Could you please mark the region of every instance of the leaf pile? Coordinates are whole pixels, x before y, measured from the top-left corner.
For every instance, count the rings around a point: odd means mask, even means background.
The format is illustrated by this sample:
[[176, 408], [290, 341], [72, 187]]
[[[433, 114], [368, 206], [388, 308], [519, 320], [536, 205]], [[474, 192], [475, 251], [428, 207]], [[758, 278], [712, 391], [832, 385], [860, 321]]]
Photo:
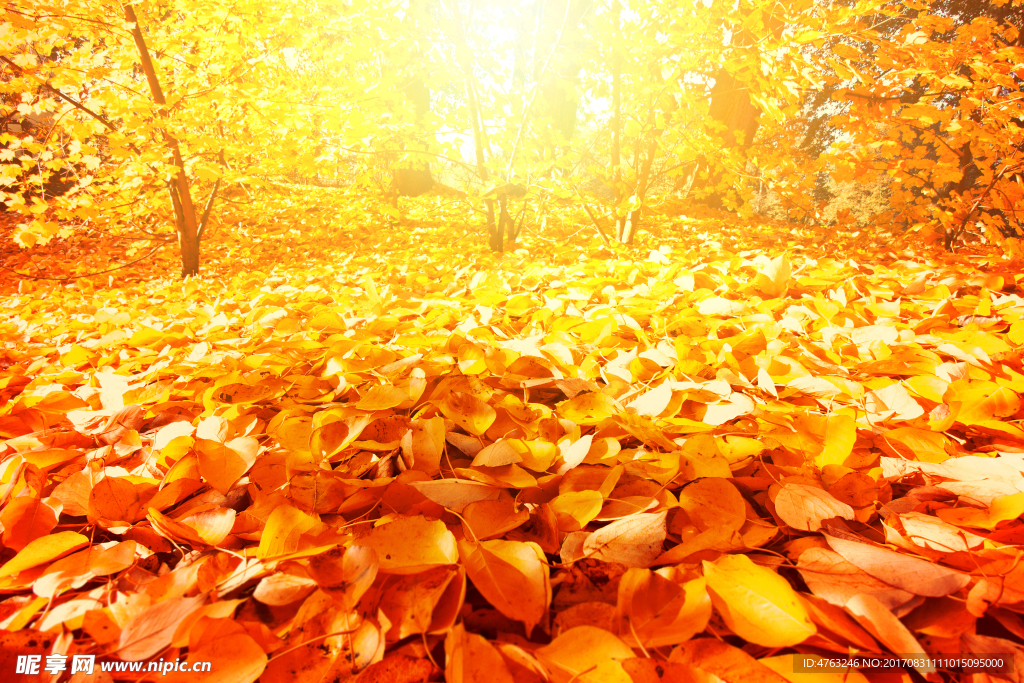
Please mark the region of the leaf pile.
[[[730, 252], [722, 246], [736, 228], [709, 223], [659, 237], [660, 248], [628, 253], [598, 246], [533, 246], [497, 258], [426, 231], [346, 254], [267, 242], [244, 257], [237, 242], [208, 280], [51, 284], [10, 282], [0, 321], [0, 505], [0, 652], [95, 654], [102, 659], [210, 661], [217, 681], [522, 681], [646, 683], [659, 680], [800, 681], [789, 654], [1010, 652], [1023, 665], [1024, 543], [1023, 300], [998, 255], [895, 254], [886, 250], [851, 251], [842, 259], [774, 232], [775, 249]], [[920, 670], [934, 681], [952, 674]], [[842, 680], [869, 680], [856, 670]]]

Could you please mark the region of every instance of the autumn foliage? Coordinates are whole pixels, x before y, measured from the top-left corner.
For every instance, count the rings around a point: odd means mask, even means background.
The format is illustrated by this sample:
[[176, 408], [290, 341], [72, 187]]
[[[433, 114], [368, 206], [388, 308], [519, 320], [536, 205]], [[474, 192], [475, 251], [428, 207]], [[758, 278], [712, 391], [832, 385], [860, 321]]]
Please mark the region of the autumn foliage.
[[[220, 683], [656, 683], [1019, 680], [1024, 669], [1024, 311], [1022, 263], [1024, 10], [1014, 2], [717, 2], [548, 0], [538, 3], [155, 0], [20, 0], [0, 6], [0, 676], [32, 681], [205, 681]], [[907, 656], [896, 665], [822, 669], [828, 658]], [[868, 201], [841, 211], [827, 194], [840, 185]], [[957, 654], [1002, 660], [984, 670], [961, 667]], [[61, 666], [76, 655], [96, 659], [92, 673]]]
[[[292, 237], [245, 245], [225, 237], [207, 280], [157, 280], [161, 262], [67, 284], [7, 280], [4, 314], [0, 584], [0, 668], [12, 672], [18, 654], [97, 654], [99, 661], [209, 661], [211, 674], [171, 673], [168, 679], [234, 681], [494, 681], [833, 680], [822, 674], [794, 674], [792, 653], [1003, 653], [1021, 661], [1020, 521], [1024, 492], [1018, 275], [1001, 267], [999, 254], [894, 253], [883, 247], [836, 241], [849, 257], [839, 261], [782, 225], [762, 225], [764, 247], [737, 253], [722, 244], [749, 238], [740, 224], [662, 221], [659, 249], [609, 250], [595, 236], [575, 246], [534, 246], [497, 257], [451, 245], [447, 227], [377, 243], [369, 231], [357, 252], [307, 251]], [[142, 674], [97, 671], [93, 680], [139, 680]], [[880, 671], [853, 671], [844, 680], [879, 680]], [[906, 670], [891, 670], [885, 680], [913, 680]], [[921, 670], [932, 681], [959, 674]]]

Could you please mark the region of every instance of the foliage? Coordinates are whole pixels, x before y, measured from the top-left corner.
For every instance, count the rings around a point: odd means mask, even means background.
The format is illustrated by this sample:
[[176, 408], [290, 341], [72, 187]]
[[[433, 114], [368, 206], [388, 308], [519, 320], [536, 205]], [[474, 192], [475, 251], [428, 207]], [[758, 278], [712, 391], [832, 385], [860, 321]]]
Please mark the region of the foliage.
[[[389, 167], [445, 162], [475, 169], [477, 179], [464, 188], [474, 203], [484, 197], [495, 249], [491, 187], [513, 182], [540, 196], [539, 205], [583, 197], [618, 224], [617, 238], [631, 242], [655, 188], [685, 188], [691, 197], [738, 210], [748, 197], [747, 164], [773, 168], [778, 186], [798, 195], [802, 186], [781, 179], [783, 168], [794, 170], [785, 153], [801, 97], [800, 84], [814, 78], [811, 59], [800, 50], [813, 36], [864, 11], [868, 4], [824, 10], [808, 5], [777, 5], [638, 2], [604, 5], [565, 0], [547, 3], [539, 14], [511, 1], [478, 8], [457, 3], [356, 4], [314, 3], [298, 14], [290, 3], [226, 4], [217, 0], [170, 0], [136, 6], [96, 2], [72, 4], [34, 0], [5, 7], [1, 60], [4, 121], [32, 123], [32, 131], [0, 134], [0, 177], [7, 206], [25, 215], [15, 238], [23, 245], [41, 243], [76, 226], [148, 235], [177, 231], [185, 275], [197, 274], [204, 226], [235, 226], [245, 213], [264, 212], [283, 179], [327, 177], [349, 191], [335, 196], [335, 212], [350, 217], [354, 198], [378, 191]], [[47, 178], [54, 173], [75, 183], [63, 197], [47, 197]], [[304, 211], [304, 192], [287, 193], [297, 215]], [[585, 191], [594, 184], [612, 189], [610, 198]], [[305, 14], [318, 17], [313, 28], [306, 27]]]
[[1002, 243], [1010, 253], [1019, 254], [1024, 236], [1015, 214], [1022, 197], [1020, 186], [1022, 117], [1019, 65], [1024, 17], [1018, 5], [1004, 2], [951, 4], [915, 2], [877, 5], [873, 10], [829, 27], [832, 50], [808, 51], [816, 55], [824, 88], [845, 105], [845, 111], [831, 122], [843, 135], [832, 144], [826, 161], [835, 168], [840, 182], [883, 171], [890, 179], [890, 206], [875, 219], [900, 226], [931, 240], [942, 237], [950, 248], [968, 231], [977, 229], [994, 243]]
[[[658, 680], [799, 681], [791, 655], [992, 653], [1024, 665], [1020, 550], [1024, 505], [1021, 256], [1021, 10], [1011, 3], [548, 1], [285, 2], [28, 0], [4, 5], [0, 36], [0, 199], [7, 205], [0, 330], [0, 666], [24, 656], [91, 654], [106, 662], [210, 661], [209, 681], [387, 681], [645, 683]], [[914, 661], [887, 677], [953, 681], [961, 672]], [[175, 237], [184, 276], [197, 276], [203, 243], [205, 279], [168, 280]], [[842, 680], [876, 680], [880, 671], [857, 665]], [[446, 195], [399, 204], [398, 195], [439, 189]], [[752, 218], [752, 208], [802, 225]], [[98, 679], [139, 679], [122, 668]]]
[[[5, 115], [14, 109], [37, 124], [29, 136], [1, 135], [0, 177], [11, 190], [3, 195], [9, 207], [29, 216], [14, 236], [22, 246], [43, 242], [74, 225], [141, 229], [146, 234], [165, 234], [174, 225], [182, 246], [185, 275], [198, 270], [198, 242], [215, 200], [224, 197], [212, 224], [235, 225], [240, 213], [266, 210], [265, 201], [277, 198], [272, 182], [287, 174], [310, 175], [345, 165], [347, 145], [368, 135], [363, 102], [383, 99], [372, 93], [373, 75], [360, 66], [372, 53], [365, 24], [382, 25], [390, 15], [382, 8], [366, 7], [357, 15], [329, 2], [316, 10], [318, 21], [312, 31], [291, 3], [238, 4], [218, 2], [160, 2], [135, 7], [112, 3], [51, 3], [34, 1], [5, 7], [1, 60], [4, 70]], [[74, 175], [76, 188], [52, 202], [31, 192], [55, 172]]]
[[[531, 236], [500, 258], [462, 241], [440, 220], [388, 235], [368, 224], [336, 236], [316, 227], [260, 236], [215, 232], [208, 280], [171, 281], [162, 260], [63, 283], [3, 278], [0, 428], [0, 663], [14, 667], [17, 655], [95, 654], [100, 662], [211, 661], [210, 674], [171, 673], [169, 678], [229, 681], [528, 681], [794, 680], [792, 654], [1007, 653], [1021, 661], [1020, 518], [1024, 508], [1020, 281], [993, 250], [951, 257], [933, 249], [900, 252], [837, 232], [828, 247], [810, 245], [782, 224], [752, 226], [718, 221], [653, 222], [654, 234], [637, 238], [642, 255], [579, 236], [552, 244]], [[89, 269], [114, 247], [100, 242], [60, 246]], [[877, 670], [848, 671], [845, 680], [876, 680]], [[18, 270], [47, 255], [25, 251]], [[96, 680], [133, 679], [139, 675], [114, 671]]]

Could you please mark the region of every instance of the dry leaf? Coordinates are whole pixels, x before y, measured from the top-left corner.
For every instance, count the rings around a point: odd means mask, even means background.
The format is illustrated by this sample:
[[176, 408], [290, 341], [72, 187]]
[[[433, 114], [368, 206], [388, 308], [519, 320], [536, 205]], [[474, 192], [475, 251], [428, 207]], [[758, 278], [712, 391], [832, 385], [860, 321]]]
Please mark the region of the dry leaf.
[[849, 520], [854, 520], [854, 511], [852, 507], [837, 500], [825, 490], [802, 484], [786, 483], [774, 499], [776, 514], [792, 528], [803, 531], [819, 531], [824, 520], [838, 517]]
[[923, 560], [871, 545], [833, 537], [825, 534], [826, 539], [831, 547], [848, 561], [869, 574], [895, 587], [917, 595], [932, 597], [939, 597], [951, 594], [965, 587], [971, 581], [969, 576]]
[[582, 546], [587, 556], [609, 562], [615, 562], [630, 567], [650, 567], [662, 552], [662, 545], [667, 535], [666, 528], [667, 512], [639, 513], [614, 522], [589, 535]]
[[490, 604], [507, 617], [522, 622], [528, 636], [545, 615], [551, 599], [551, 587], [544, 553], [537, 544], [512, 541], [492, 540], [475, 543], [465, 541], [459, 542], [459, 553], [469, 578]]
[[799, 644], [815, 633], [816, 629], [798, 596], [786, 580], [771, 570], [753, 563], [745, 555], [727, 555], [713, 563], [704, 561], [703, 565], [709, 593], [716, 610], [732, 631], [748, 641], [769, 647], [784, 647]]
[[634, 652], [613, 634], [593, 626], [578, 626], [559, 635], [550, 644], [536, 650], [537, 657], [548, 670], [554, 683], [568, 683], [574, 681], [593, 683], [630, 683], [630, 679], [622, 666], [622, 662], [634, 657]]

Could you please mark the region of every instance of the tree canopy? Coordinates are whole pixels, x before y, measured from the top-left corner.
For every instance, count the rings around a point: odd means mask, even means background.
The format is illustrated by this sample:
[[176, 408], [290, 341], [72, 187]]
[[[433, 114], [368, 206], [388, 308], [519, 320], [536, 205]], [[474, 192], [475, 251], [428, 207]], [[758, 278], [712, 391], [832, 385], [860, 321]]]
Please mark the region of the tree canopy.
[[869, 222], [953, 245], [978, 225], [987, 238], [1017, 248], [1018, 162], [1021, 118], [1018, 67], [1020, 11], [1002, 2], [951, 8], [939, 3], [687, 2], [494, 2], [312, 3], [304, 5], [186, 0], [125, 5], [102, 2], [51, 3], [32, 0], [6, 6], [1, 53], [4, 132], [1, 170], [6, 206], [25, 215], [16, 240], [30, 246], [84, 224], [178, 236], [186, 275], [199, 272], [199, 243], [207, 226], [232, 226], [248, 211], [294, 216], [312, 213], [308, 195], [286, 189], [289, 183], [310, 181], [339, 188], [317, 211], [349, 213], [356, 221], [389, 185], [394, 169], [421, 169], [469, 198], [478, 220], [490, 227], [492, 248], [507, 200], [493, 189], [512, 184], [537, 197], [531, 218], [544, 202], [585, 201], [611, 237], [630, 242], [646, 206], [676, 196], [686, 203], [749, 213], [755, 193], [771, 192], [788, 217], [823, 221], [811, 189], [820, 178], [885, 184], [888, 202]]

